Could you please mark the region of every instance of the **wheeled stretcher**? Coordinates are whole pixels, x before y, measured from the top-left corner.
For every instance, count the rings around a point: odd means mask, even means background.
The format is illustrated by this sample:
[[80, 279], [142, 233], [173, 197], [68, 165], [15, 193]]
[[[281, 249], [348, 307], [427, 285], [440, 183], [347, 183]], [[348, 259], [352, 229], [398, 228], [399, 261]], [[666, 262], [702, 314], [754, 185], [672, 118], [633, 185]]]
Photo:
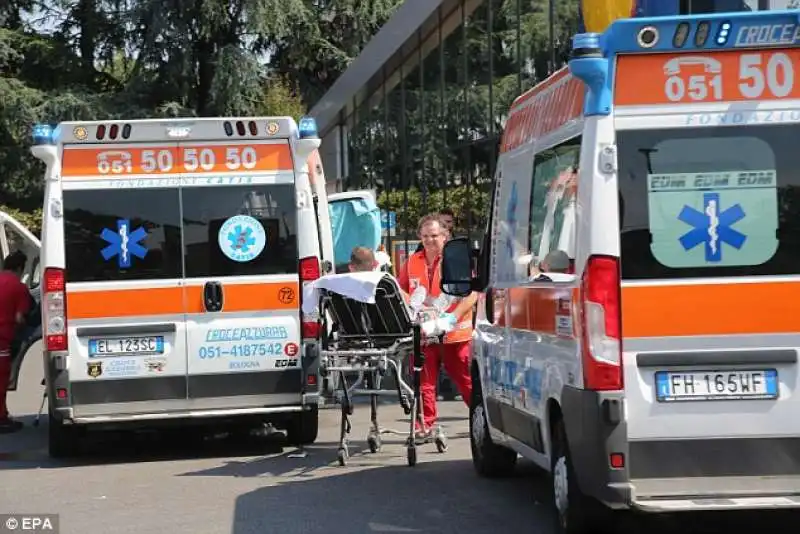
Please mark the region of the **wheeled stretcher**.
[[[338, 458], [340, 465], [345, 465], [349, 457], [348, 436], [351, 430], [350, 417], [353, 413], [355, 396], [370, 396], [371, 425], [366, 438], [371, 453], [381, 449], [381, 434], [395, 432], [381, 427], [378, 421], [378, 398], [382, 396], [396, 396], [406, 415], [410, 416], [406, 445], [408, 465], [413, 466], [417, 461], [417, 446], [433, 442], [440, 453], [447, 450], [447, 438], [439, 425], [430, 432], [424, 427], [420, 389], [421, 372], [424, 362], [423, 346], [429, 343], [439, 343], [439, 335], [422, 326], [404, 300], [396, 279], [389, 274], [377, 274], [381, 277], [374, 287], [374, 302], [368, 302], [345, 296], [329, 287], [319, 289], [320, 307], [323, 324], [322, 331], [320, 377], [334, 385], [325, 393], [335, 404], [341, 404], [341, 425]], [[382, 382], [389, 372], [394, 377], [395, 389], [382, 389]], [[423, 431], [420, 438], [415, 431], [415, 420], [419, 421], [419, 428]], [[348, 384], [348, 375], [356, 377]]]

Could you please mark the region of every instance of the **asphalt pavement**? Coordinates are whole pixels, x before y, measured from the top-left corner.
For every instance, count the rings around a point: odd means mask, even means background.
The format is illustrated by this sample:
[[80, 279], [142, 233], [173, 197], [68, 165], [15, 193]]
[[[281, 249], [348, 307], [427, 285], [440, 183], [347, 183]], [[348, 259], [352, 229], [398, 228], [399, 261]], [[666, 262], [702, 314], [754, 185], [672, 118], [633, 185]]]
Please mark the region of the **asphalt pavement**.
[[[27, 424], [25, 430], [13, 435], [0, 435], [0, 514], [59, 514], [60, 534], [250, 534], [485, 533], [490, 531], [545, 534], [552, 532], [547, 478], [524, 460], [513, 477], [503, 480], [483, 480], [474, 473], [470, 460], [466, 406], [460, 401], [440, 402], [440, 411], [449, 439], [449, 449], [440, 455], [432, 444], [421, 447], [417, 466], [407, 467], [402, 435], [385, 435], [381, 452], [370, 454], [365, 444], [369, 406], [356, 406], [351, 441], [351, 458], [348, 466], [340, 467], [336, 460], [339, 412], [324, 409], [318, 443], [306, 449], [306, 457], [294, 457], [297, 449], [285, 446], [282, 435], [235, 440], [229, 437], [150, 436], [116, 435], [95, 441], [83, 457], [68, 461], [50, 460], [46, 448], [46, 417], [38, 428], [30, 425], [41, 401], [41, 359], [36, 345], [26, 359], [19, 391], [10, 394], [10, 410]], [[642, 522], [634, 516], [625, 516], [617, 532], [664, 532], [699, 533], [757, 529], [771, 532], [797, 524], [798, 513], [693, 516]], [[382, 423], [390, 429], [405, 430], [406, 420], [398, 406], [381, 406]]]

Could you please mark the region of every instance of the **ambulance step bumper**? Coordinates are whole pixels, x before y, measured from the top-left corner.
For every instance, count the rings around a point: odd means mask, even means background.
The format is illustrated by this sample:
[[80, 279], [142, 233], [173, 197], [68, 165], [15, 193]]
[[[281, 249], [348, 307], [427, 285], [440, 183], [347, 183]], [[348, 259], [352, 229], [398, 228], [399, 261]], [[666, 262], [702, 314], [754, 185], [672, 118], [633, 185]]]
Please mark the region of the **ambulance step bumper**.
[[179, 411], [170, 412], [125, 414], [80, 416], [71, 418], [67, 423], [80, 424], [101, 424], [146, 421], [154, 421], [188, 419], [219, 418], [254, 415], [282, 414], [303, 411], [304, 407], [297, 405], [281, 406], [227, 409], [201, 410]]
[[696, 477], [661, 479], [631, 479], [633, 508], [645, 512], [709, 511], [714, 510], [800, 508], [800, 476], [732, 476], [728, 477]]

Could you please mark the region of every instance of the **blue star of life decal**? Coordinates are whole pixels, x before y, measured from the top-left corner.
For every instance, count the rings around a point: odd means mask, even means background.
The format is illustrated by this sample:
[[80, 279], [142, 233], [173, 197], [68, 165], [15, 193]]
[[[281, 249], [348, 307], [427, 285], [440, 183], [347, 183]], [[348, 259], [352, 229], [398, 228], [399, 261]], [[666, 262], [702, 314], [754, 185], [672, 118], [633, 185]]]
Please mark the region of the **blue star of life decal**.
[[720, 208], [720, 193], [703, 193], [703, 213], [685, 204], [678, 217], [679, 220], [694, 228], [681, 236], [679, 240], [684, 249], [688, 251], [701, 244], [705, 244], [705, 258], [707, 262], [720, 262], [722, 258], [722, 244], [725, 243], [737, 249], [741, 249], [746, 239], [745, 235], [732, 228], [734, 224], [743, 219], [746, 215], [740, 204], [736, 204], [724, 210]]
[[129, 268], [131, 265], [131, 254], [142, 260], [147, 254], [147, 249], [139, 243], [146, 238], [147, 234], [146, 230], [141, 226], [132, 232], [130, 230], [130, 221], [126, 219], [121, 219], [117, 221], [117, 231], [115, 232], [106, 228], [101, 232], [101, 238], [110, 244], [100, 251], [106, 262], [116, 256], [118, 260], [118, 264], [120, 268]]
[[253, 234], [252, 228], [243, 229], [241, 225], [237, 225], [227, 236], [231, 246], [235, 250], [239, 250], [246, 253], [249, 252], [251, 246], [256, 245], [256, 240]]

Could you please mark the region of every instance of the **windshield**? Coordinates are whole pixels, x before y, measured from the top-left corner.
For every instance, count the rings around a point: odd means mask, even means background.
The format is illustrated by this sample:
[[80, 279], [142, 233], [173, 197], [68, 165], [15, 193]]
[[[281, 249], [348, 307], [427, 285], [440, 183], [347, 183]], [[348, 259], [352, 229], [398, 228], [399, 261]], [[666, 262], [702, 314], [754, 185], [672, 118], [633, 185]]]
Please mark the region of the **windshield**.
[[201, 187], [85, 190], [68, 190], [63, 192], [67, 282], [139, 280], [297, 273], [296, 211], [293, 184]]
[[645, 279], [789, 275], [800, 273], [800, 151], [796, 147], [800, 126], [794, 125], [749, 126], [638, 130], [618, 131], [622, 278], [631, 280]]

